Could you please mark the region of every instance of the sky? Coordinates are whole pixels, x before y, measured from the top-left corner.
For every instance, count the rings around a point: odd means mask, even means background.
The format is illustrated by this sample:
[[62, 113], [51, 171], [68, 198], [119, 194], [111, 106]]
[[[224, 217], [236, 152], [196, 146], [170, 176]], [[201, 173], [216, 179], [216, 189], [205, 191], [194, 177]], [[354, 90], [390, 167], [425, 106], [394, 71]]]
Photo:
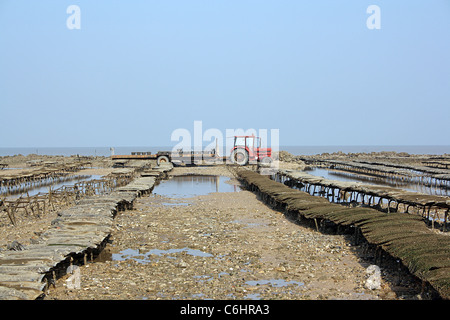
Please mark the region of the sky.
[[[144, 0], [49, 1], [0, 0], [0, 147], [170, 146], [172, 134], [179, 128], [194, 133], [194, 121], [201, 121], [203, 131], [212, 128], [225, 133], [227, 129], [279, 130], [279, 145], [449, 145], [450, 95], [450, 0], [413, 1], [347, 0], [343, 1], [259, 0]], [[79, 7], [79, 14], [67, 9], [72, 5]], [[376, 5], [379, 11], [366, 11], [370, 5]]]

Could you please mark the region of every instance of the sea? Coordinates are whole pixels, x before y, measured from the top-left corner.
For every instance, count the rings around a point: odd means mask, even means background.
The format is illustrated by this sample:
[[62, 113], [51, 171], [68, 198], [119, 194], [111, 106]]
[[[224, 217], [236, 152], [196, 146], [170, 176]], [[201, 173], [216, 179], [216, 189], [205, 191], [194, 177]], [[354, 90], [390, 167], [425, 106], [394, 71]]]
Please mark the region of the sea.
[[[155, 147], [145, 146], [136, 146], [134, 147], [0, 147], [0, 156], [28, 155], [33, 154], [41, 155], [80, 156], [103, 156], [108, 157], [113, 154], [118, 155], [130, 154], [133, 152], [150, 152], [153, 154], [159, 151], [172, 151], [172, 146], [159, 146]], [[279, 150], [287, 151], [293, 155], [315, 155], [325, 153], [333, 153], [337, 152], [350, 153], [365, 153], [389, 151], [401, 152], [405, 152], [409, 154], [416, 154], [439, 155], [450, 154], [450, 145], [427, 145], [383, 146], [377, 146], [372, 146], [280, 146]]]

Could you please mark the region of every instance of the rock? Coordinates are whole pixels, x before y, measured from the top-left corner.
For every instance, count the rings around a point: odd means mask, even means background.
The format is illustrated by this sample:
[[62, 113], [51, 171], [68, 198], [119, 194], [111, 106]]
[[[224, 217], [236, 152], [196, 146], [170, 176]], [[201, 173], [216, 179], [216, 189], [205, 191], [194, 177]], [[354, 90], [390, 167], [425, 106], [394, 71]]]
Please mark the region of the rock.
[[177, 266], [180, 268], [187, 268], [188, 266], [188, 264], [182, 260], [181, 259], [180, 264], [179, 262]]
[[27, 249], [24, 246], [17, 241], [16, 240], [11, 243], [7, 245], [7, 249], [10, 250], [17, 251], [21, 251]]
[[366, 274], [369, 275], [368, 279], [366, 280], [365, 287], [368, 289], [373, 290], [377, 290], [381, 289], [381, 272], [380, 268], [376, 265], [370, 265], [366, 270]]
[[72, 265], [67, 268], [67, 273], [70, 273], [71, 275], [66, 281], [66, 285], [69, 290], [77, 289], [81, 289], [81, 276], [80, 269], [78, 266]]

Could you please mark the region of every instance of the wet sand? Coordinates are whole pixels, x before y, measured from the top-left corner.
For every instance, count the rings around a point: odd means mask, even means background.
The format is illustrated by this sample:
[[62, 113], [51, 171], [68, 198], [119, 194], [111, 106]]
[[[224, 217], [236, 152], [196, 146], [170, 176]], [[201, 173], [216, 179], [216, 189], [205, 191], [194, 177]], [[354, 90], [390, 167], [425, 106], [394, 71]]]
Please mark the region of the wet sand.
[[[372, 263], [360, 246], [353, 246], [351, 239], [344, 235], [323, 234], [307, 226], [299, 225], [288, 220], [285, 216], [262, 203], [253, 193], [246, 191], [207, 194], [185, 199], [168, 198], [160, 195], [156, 186], [155, 194], [137, 199], [134, 210], [119, 213], [115, 219], [116, 227], [107, 246], [96, 261], [80, 267], [81, 275], [80, 289], [69, 289], [66, 284], [67, 276], [58, 280], [55, 288], [51, 287], [45, 299], [79, 300], [90, 299], [152, 300], [193, 299], [231, 299], [324, 300], [335, 299], [358, 300], [393, 299], [417, 299], [417, 289], [411, 279], [403, 274], [401, 282], [396, 271], [382, 269], [381, 289], [371, 290], [364, 287], [367, 279], [366, 268]], [[171, 174], [211, 174], [233, 177], [226, 167], [192, 167], [188, 168], [175, 168]], [[232, 179], [228, 182], [238, 184], [237, 180]]]

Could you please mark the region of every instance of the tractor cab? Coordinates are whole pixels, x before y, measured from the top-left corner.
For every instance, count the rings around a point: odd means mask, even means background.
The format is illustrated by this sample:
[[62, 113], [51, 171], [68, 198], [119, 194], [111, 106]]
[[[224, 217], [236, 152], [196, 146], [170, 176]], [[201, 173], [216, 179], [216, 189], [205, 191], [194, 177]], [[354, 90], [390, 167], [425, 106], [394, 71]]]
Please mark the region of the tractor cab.
[[234, 144], [230, 157], [232, 162], [241, 165], [245, 165], [249, 163], [249, 161], [255, 162], [255, 161], [264, 163], [265, 164], [271, 164], [271, 148], [261, 148], [261, 138], [252, 135], [250, 136], [234, 136]]

